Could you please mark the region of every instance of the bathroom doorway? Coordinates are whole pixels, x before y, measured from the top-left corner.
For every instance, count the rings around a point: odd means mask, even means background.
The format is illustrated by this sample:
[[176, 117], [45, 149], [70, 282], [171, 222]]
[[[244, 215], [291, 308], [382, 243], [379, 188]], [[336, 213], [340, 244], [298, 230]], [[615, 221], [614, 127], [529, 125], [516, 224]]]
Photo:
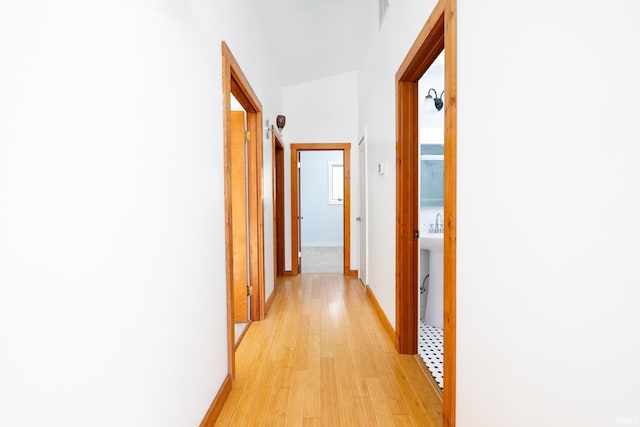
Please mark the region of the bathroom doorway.
[[456, 342], [456, 124], [456, 0], [439, 0], [396, 73], [396, 122], [397, 137], [396, 160], [397, 164], [396, 179], [396, 322], [397, 348], [400, 353], [417, 355], [418, 346], [419, 304], [419, 273], [418, 252], [420, 244], [419, 203], [419, 165], [420, 149], [418, 135], [419, 121], [418, 112], [419, 94], [418, 81], [444, 49], [445, 77], [443, 101], [447, 108], [444, 115], [444, 187], [443, 280], [444, 317], [443, 423], [445, 427], [455, 426]]
[[444, 191], [443, 181], [444, 175], [444, 115], [447, 108], [443, 101], [444, 89], [444, 52], [442, 52], [418, 81], [418, 121], [419, 159], [418, 167], [419, 221], [420, 240], [418, 253], [419, 261], [419, 308], [418, 353], [439, 389], [443, 390], [443, 273]]

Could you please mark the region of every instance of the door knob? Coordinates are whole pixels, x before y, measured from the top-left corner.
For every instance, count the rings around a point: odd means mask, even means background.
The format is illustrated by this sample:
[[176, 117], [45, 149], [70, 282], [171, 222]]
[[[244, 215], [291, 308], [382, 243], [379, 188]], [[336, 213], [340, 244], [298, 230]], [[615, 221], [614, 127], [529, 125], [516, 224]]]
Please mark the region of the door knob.
[[362, 221], [362, 217], [360, 216], [356, 218], [356, 221]]

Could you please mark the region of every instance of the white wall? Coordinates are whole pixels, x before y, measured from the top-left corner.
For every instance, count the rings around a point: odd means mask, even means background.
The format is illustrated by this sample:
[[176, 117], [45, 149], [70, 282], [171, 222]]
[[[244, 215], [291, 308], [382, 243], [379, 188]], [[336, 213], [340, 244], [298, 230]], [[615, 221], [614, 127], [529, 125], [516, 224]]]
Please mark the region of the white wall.
[[[458, 0], [458, 81], [457, 426], [609, 426], [640, 423], [640, 375], [638, 334], [640, 289], [637, 271], [640, 205], [636, 196], [640, 175], [640, 130], [637, 126], [640, 66], [634, 54], [640, 30], [636, 23], [640, 8], [635, 2], [528, 2]], [[360, 122], [368, 128], [371, 165], [385, 159], [390, 167], [387, 176], [370, 176], [370, 283], [390, 321], [395, 321], [393, 248], [395, 208], [394, 173], [395, 128], [393, 76], [434, 3], [392, 2], [381, 33], [372, 32], [367, 58], [361, 70]]]
[[343, 151], [302, 151], [300, 155], [300, 191], [301, 195], [300, 202], [302, 220], [301, 239], [301, 246], [343, 246], [343, 220], [344, 204], [329, 204], [329, 163], [343, 163]]
[[640, 325], [640, 283], [637, 270], [640, 206], [637, 196], [640, 179], [640, 130], [637, 125], [640, 65], [635, 54], [640, 36], [638, 2], [616, 1], [605, 4], [598, 1], [517, 3], [501, 0], [481, 2], [458, 0], [458, 113], [458, 415], [459, 425], [490, 426], [620, 426], [619, 417], [632, 417], [640, 425], [640, 377], [638, 329]]
[[378, 29], [377, 3], [372, 2], [369, 16], [368, 42], [359, 75], [359, 129], [367, 128], [367, 162], [376, 171], [378, 162], [386, 165], [386, 173], [382, 175], [375, 173], [368, 174], [369, 268], [368, 276], [369, 284], [391, 324], [395, 325], [396, 316], [395, 303], [395, 238], [396, 216], [395, 206], [396, 184], [395, 143], [396, 139], [395, 122], [395, 73], [430, 13], [435, 1], [408, 0], [400, 2], [391, 2], [381, 28]]
[[[89, 419], [94, 426], [198, 426], [227, 373], [227, 343], [224, 234], [220, 39], [226, 38], [266, 109], [266, 119], [280, 111], [281, 99], [273, 64], [261, 40], [260, 25], [251, 1], [129, 1], [101, 2], [36, 0], [31, 2], [4, 2], [0, 7], [0, 94], [0, 277], [0, 426], [86, 426]], [[272, 289], [272, 241], [266, 238], [266, 273]], [[270, 153], [265, 166], [265, 193], [270, 195]], [[265, 222], [265, 233], [270, 233], [271, 221]], [[264, 218], [272, 217], [267, 205]]]
[[[283, 88], [282, 92], [284, 109], [287, 121], [283, 132], [286, 140], [285, 151], [285, 191], [286, 195], [285, 206], [285, 249], [286, 269], [291, 270], [291, 236], [290, 157], [289, 144], [294, 143], [320, 143], [332, 142], [351, 143], [351, 213], [357, 212], [358, 200], [358, 163], [357, 144], [359, 139], [358, 124], [358, 72], [350, 72], [328, 78]], [[358, 248], [356, 215], [351, 214], [351, 269], [358, 269]]]

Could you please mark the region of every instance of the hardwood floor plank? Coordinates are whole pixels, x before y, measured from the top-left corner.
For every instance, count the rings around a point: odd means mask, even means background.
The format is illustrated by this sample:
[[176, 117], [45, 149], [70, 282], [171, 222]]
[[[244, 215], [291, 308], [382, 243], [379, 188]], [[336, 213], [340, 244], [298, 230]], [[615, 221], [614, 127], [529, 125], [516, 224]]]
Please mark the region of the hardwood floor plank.
[[267, 413], [272, 410], [272, 405], [274, 401], [274, 395], [278, 392], [280, 388], [277, 380], [279, 365], [277, 362], [267, 362], [263, 365], [262, 369], [265, 375], [261, 377], [260, 381], [263, 386], [263, 389], [257, 391], [257, 395], [248, 421], [250, 426], [258, 426], [263, 425], [266, 420], [263, 414]]
[[379, 424], [375, 417], [375, 413], [370, 397], [354, 397], [352, 402], [353, 406], [353, 410], [356, 414], [356, 418], [358, 421], [358, 425], [365, 426], [369, 426], [373, 427], [378, 426], [383, 427], [382, 424]]
[[320, 373], [321, 371], [321, 385], [320, 389], [321, 395], [321, 414], [322, 424], [328, 426], [340, 426], [341, 424], [338, 398], [336, 376], [333, 358], [327, 358], [323, 357], [321, 360]]
[[317, 427], [322, 426], [321, 419], [318, 417], [305, 417], [303, 420], [302, 426], [305, 427]]
[[375, 377], [371, 377], [366, 380], [374, 411], [378, 424], [384, 426], [391, 426], [395, 425], [392, 412], [387, 403], [383, 385], [379, 378]]
[[416, 423], [416, 422], [412, 416], [408, 415], [394, 415], [393, 418], [397, 427], [420, 427], [420, 425]]
[[305, 401], [304, 414], [305, 418], [317, 418], [319, 421], [321, 417], [321, 370], [320, 343], [320, 334], [315, 334], [311, 336], [309, 344], [308, 375], [308, 379], [305, 390]]
[[442, 404], [414, 357], [398, 355], [395, 348], [358, 280], [337, 274], [307, 274], [299, 276], [280, 278], [277, 284], [278, 289], [265, 320], [252, 323], [236, 352], [236, 381], [216, 424], [222, 426], [373, 426], [419, 426], [440, 427], [442, 423]]
[[294, 370], [292, 374], [291, 386], [289, 396], [285, 417], [285, 426], [291, 426], [296, 427], [301, 425], [304, 417], [303, 414], [304, 410], [305, 388], [306, 378], [307, 372], [300, 370]]

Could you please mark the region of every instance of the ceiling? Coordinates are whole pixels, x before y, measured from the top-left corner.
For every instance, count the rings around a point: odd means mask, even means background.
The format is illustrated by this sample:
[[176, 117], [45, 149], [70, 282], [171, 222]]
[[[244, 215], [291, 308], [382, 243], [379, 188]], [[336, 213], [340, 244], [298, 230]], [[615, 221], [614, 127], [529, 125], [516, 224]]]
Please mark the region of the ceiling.
[[276, 62], [281, 84], [285, 86], [311, 81], [358, 69], [370, 14], [377, 11], [377, 4], [371, 0], [254, 0], [262, 21], [266, 38]]

